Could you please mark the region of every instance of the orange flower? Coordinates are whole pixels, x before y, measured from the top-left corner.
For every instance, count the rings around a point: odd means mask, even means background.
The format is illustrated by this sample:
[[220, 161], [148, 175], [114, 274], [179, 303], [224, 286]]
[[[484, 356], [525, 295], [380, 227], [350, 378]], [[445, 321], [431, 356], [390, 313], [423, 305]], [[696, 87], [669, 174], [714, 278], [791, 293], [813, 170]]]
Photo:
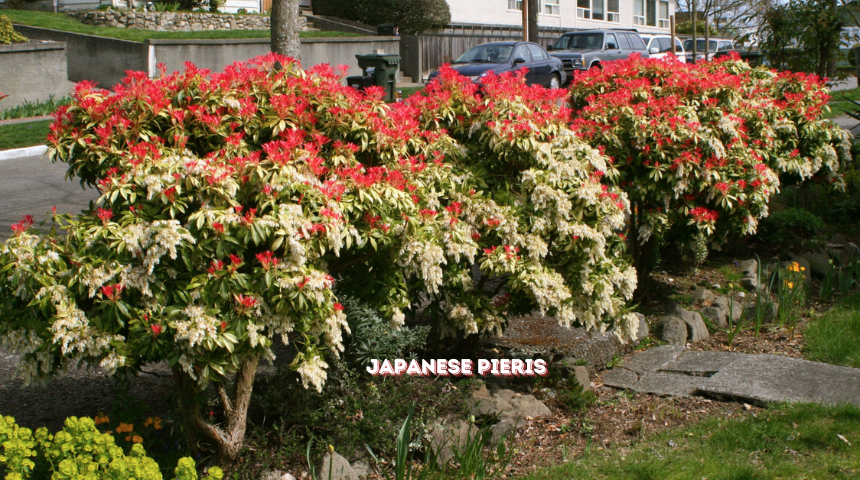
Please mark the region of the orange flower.
[[132, 441], [135, 443], [142, 443], [143, 441], [142, 437], [138, 435], [136, 435], [132, 437]]
[[153, 424], [153, 419], [152, 417], [148, 417], [144, 423], [144, 427], [148, 427]]
[[116, 429], [116, 433], [131, 433], [133, 430], [133, 424], [130, 424], [122, 423], [122, 421]]
[[109, 418], [108, 416], [103, 414], [104, 413], [99, 413], [94, 419], [94, 423], [97, 425], [104, 423], [108, 423], [109, 422]]

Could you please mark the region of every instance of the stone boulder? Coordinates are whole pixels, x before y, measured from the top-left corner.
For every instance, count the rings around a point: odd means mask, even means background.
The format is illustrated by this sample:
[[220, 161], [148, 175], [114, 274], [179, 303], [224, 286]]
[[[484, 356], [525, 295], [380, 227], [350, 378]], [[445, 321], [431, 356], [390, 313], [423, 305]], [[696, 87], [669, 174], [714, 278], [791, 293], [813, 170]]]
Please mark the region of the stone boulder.
[[665, 316], [656, 324], [656, 331], [659, 338], [664, 341], [672, 345], [678, 345], [682, 346], [686, 345], [687, 337], [687, 327], [685, 322], [680, 318], [673, 316]]
[[320, 464], [318, 478], [334, 480], [359, 480], [358, 475], [347, 460], [336, 452], [332, 453], [326, 453]]
[[823, 278], [832, 267], [829, 255], [823, 251], [816, 252], [809, 252], [802, 255], [802, 256], [808, 263], [813, 273]]
[[[796, 262], [801, 269], [801, 273], [803, 274], [804, 282], [807, 292], [811, 291], [812, 283], [812, 270], [809, 262], [803, 257], [790, 252], [789, 255], [792, 262]], [[778, 288], [778, 284], [774, 282], [775, 288]]]
[[693, 304], [702, 307], [709, 307], [713, 302], [716, 298], [716, 295], [707, 289], [699, 289], [694, 291], [691, 295], [691, 297]]
[[759, 288], [758, 269], [758, 262], [753, 259], [749, 259], [740, 263], [739, 269], [744, 276], [740, 281], [741, 286], [749, 291], [754, 291]]
[[721, 310], [726, 317], [727, 322], [731, 316], [732, 322], [737, 322], [742, 316], [744, 307], [741, 299], [735, 297], [731, 302], [727, 296], [720, 296], [713, 302], [712, 306]]
[[726, 328], [728, 325], [727, 317], [727, 313], [717, 307], [711, 306], [705, 308], [701, 310], [701, 314], [705, 317], [709, 318], [718, 328]]
[[589, 373], [586, 367], [576, 364], [579, 360], [572, 357], [565, 357], [553, 367], [559, 369], [560, 369], [563, 375], [571, 381], [574, 381], [582, 386], [585, 391], [590, 390], [590, 384]]
[[267, 471], [261, 475], [260, 480], [296, 480], [294, 476], [288, 473], [286, 473], [276, 470], [271, 471]]
[[694, 343], [708, 338], [709, 334], [708, 330], [700, 314], [686, 309], [674, 302], [669, 302], [667, 309], [667, 315], [679, 318], [686, 324], [689, 341]]
[[552, 415], [551, 412], [545, 404], [531, 395], [522, 395], [511, 398], [509, 403], [514, 409], [502, 412], [502, 418], [527, 419], [534, 419]]
[[768, 299], [760, 299], [762, 305], [758, 306], [754, 303], [748, 304], [744, 310], [744, 317], [746, 321], [754, 322], [756, 317], [760, 312], [763, 324], [775, 323], [778, 318], [779, 303]]
[[463, 420], [452, 421], [445, 425], [432, 431], [431, 435], [430, 446], [436, 453], [439, 464], [442, 465], [447, 464], [454, 456], [455, 451], [462, 451], [468, 445], [469, 441], [474, 439], [479, 433], [479, 429], [474, 425]]

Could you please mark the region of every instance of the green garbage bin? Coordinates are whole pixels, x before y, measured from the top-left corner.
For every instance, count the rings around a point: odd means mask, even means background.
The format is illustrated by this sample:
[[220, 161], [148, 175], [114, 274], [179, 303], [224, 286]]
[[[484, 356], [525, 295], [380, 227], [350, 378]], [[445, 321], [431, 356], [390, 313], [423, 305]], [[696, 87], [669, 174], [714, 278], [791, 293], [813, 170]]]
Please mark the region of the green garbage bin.
[[[393, 102], [395, 98], [395, 80], [396, 74], [399, 68], [400, 56], [395, 54], [368, 54], [366, 55], [356, 55], [359, 67], [362, 68], [364, 76], [370, 75], [374, 77], [374, 84], [383, 87], [386, 93], [385, 98], [387, 102]], [[373, 69], [373, 74], [368, 73], [368, 69]]]
[[762, 65], [763, 55], [761, 51], [740, 51], [740, 59], [746, 61], [750, 66], [754, 66], [753, 67]]

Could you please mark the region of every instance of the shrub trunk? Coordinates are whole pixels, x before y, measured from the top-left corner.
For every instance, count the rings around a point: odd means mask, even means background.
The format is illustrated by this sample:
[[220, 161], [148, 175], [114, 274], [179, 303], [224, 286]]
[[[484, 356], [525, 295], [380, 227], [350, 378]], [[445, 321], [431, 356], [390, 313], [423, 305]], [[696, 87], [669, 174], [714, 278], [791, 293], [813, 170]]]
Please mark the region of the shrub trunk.
[[225, 379], [215, 385], [223, 410], [224, 421], [221, 427], [209, 422], [201, 409], [201, 392], [196, 381], [178, 366], [173, 369], [175, 382], [187, 436], [193, 450], [200, 450], [201, 443], [210, 442], [216, 452], [215, 462], [221, 466], [231, 465], [236, 459], [242, 448], [246, 427], [247, 413], [251, 397], [254, 379], [258, 363], [258, 357], [251, 357], [243, 361], [235, 376], [232, 392], [228, 392]]

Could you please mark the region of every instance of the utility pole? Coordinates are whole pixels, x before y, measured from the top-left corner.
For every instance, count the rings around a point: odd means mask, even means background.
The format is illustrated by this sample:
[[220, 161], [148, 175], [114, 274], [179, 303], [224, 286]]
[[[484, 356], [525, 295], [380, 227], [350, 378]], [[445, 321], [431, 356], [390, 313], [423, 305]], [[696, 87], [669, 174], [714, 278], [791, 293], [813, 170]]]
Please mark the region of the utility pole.
[[709, 21], [706, 15], [704, 20], [705, 30], [705, 61], [709, 60], [710, 46], [709, 41], [710, 37], [709, 26]]
[[696, 63], [697, 51], [697, 35], [696, 26], [697, 28], [696, 19], [696, 13], [697, 5], [696, 0], [693, 0], [692, 3], [692, 55], [692, 63]]
[[528, 26], [529, 28], [528, 10], [529, 12], [528, 6], [529, 0], [522, 0], [522, 17], [523, 37], [523, 41], [528, 41], [529, 37]]
[[530, 0], [528, 3], [528, 35], [526, 40], [535, 43], [539, 43], [539, 31], [538, 20], [539, 12], [542, 2], [541, 0]]
[[676, 54], [676, 44], [675, 21], [675, 16], [670, 14], [670, 24], [671, 50], [673, 54]]

